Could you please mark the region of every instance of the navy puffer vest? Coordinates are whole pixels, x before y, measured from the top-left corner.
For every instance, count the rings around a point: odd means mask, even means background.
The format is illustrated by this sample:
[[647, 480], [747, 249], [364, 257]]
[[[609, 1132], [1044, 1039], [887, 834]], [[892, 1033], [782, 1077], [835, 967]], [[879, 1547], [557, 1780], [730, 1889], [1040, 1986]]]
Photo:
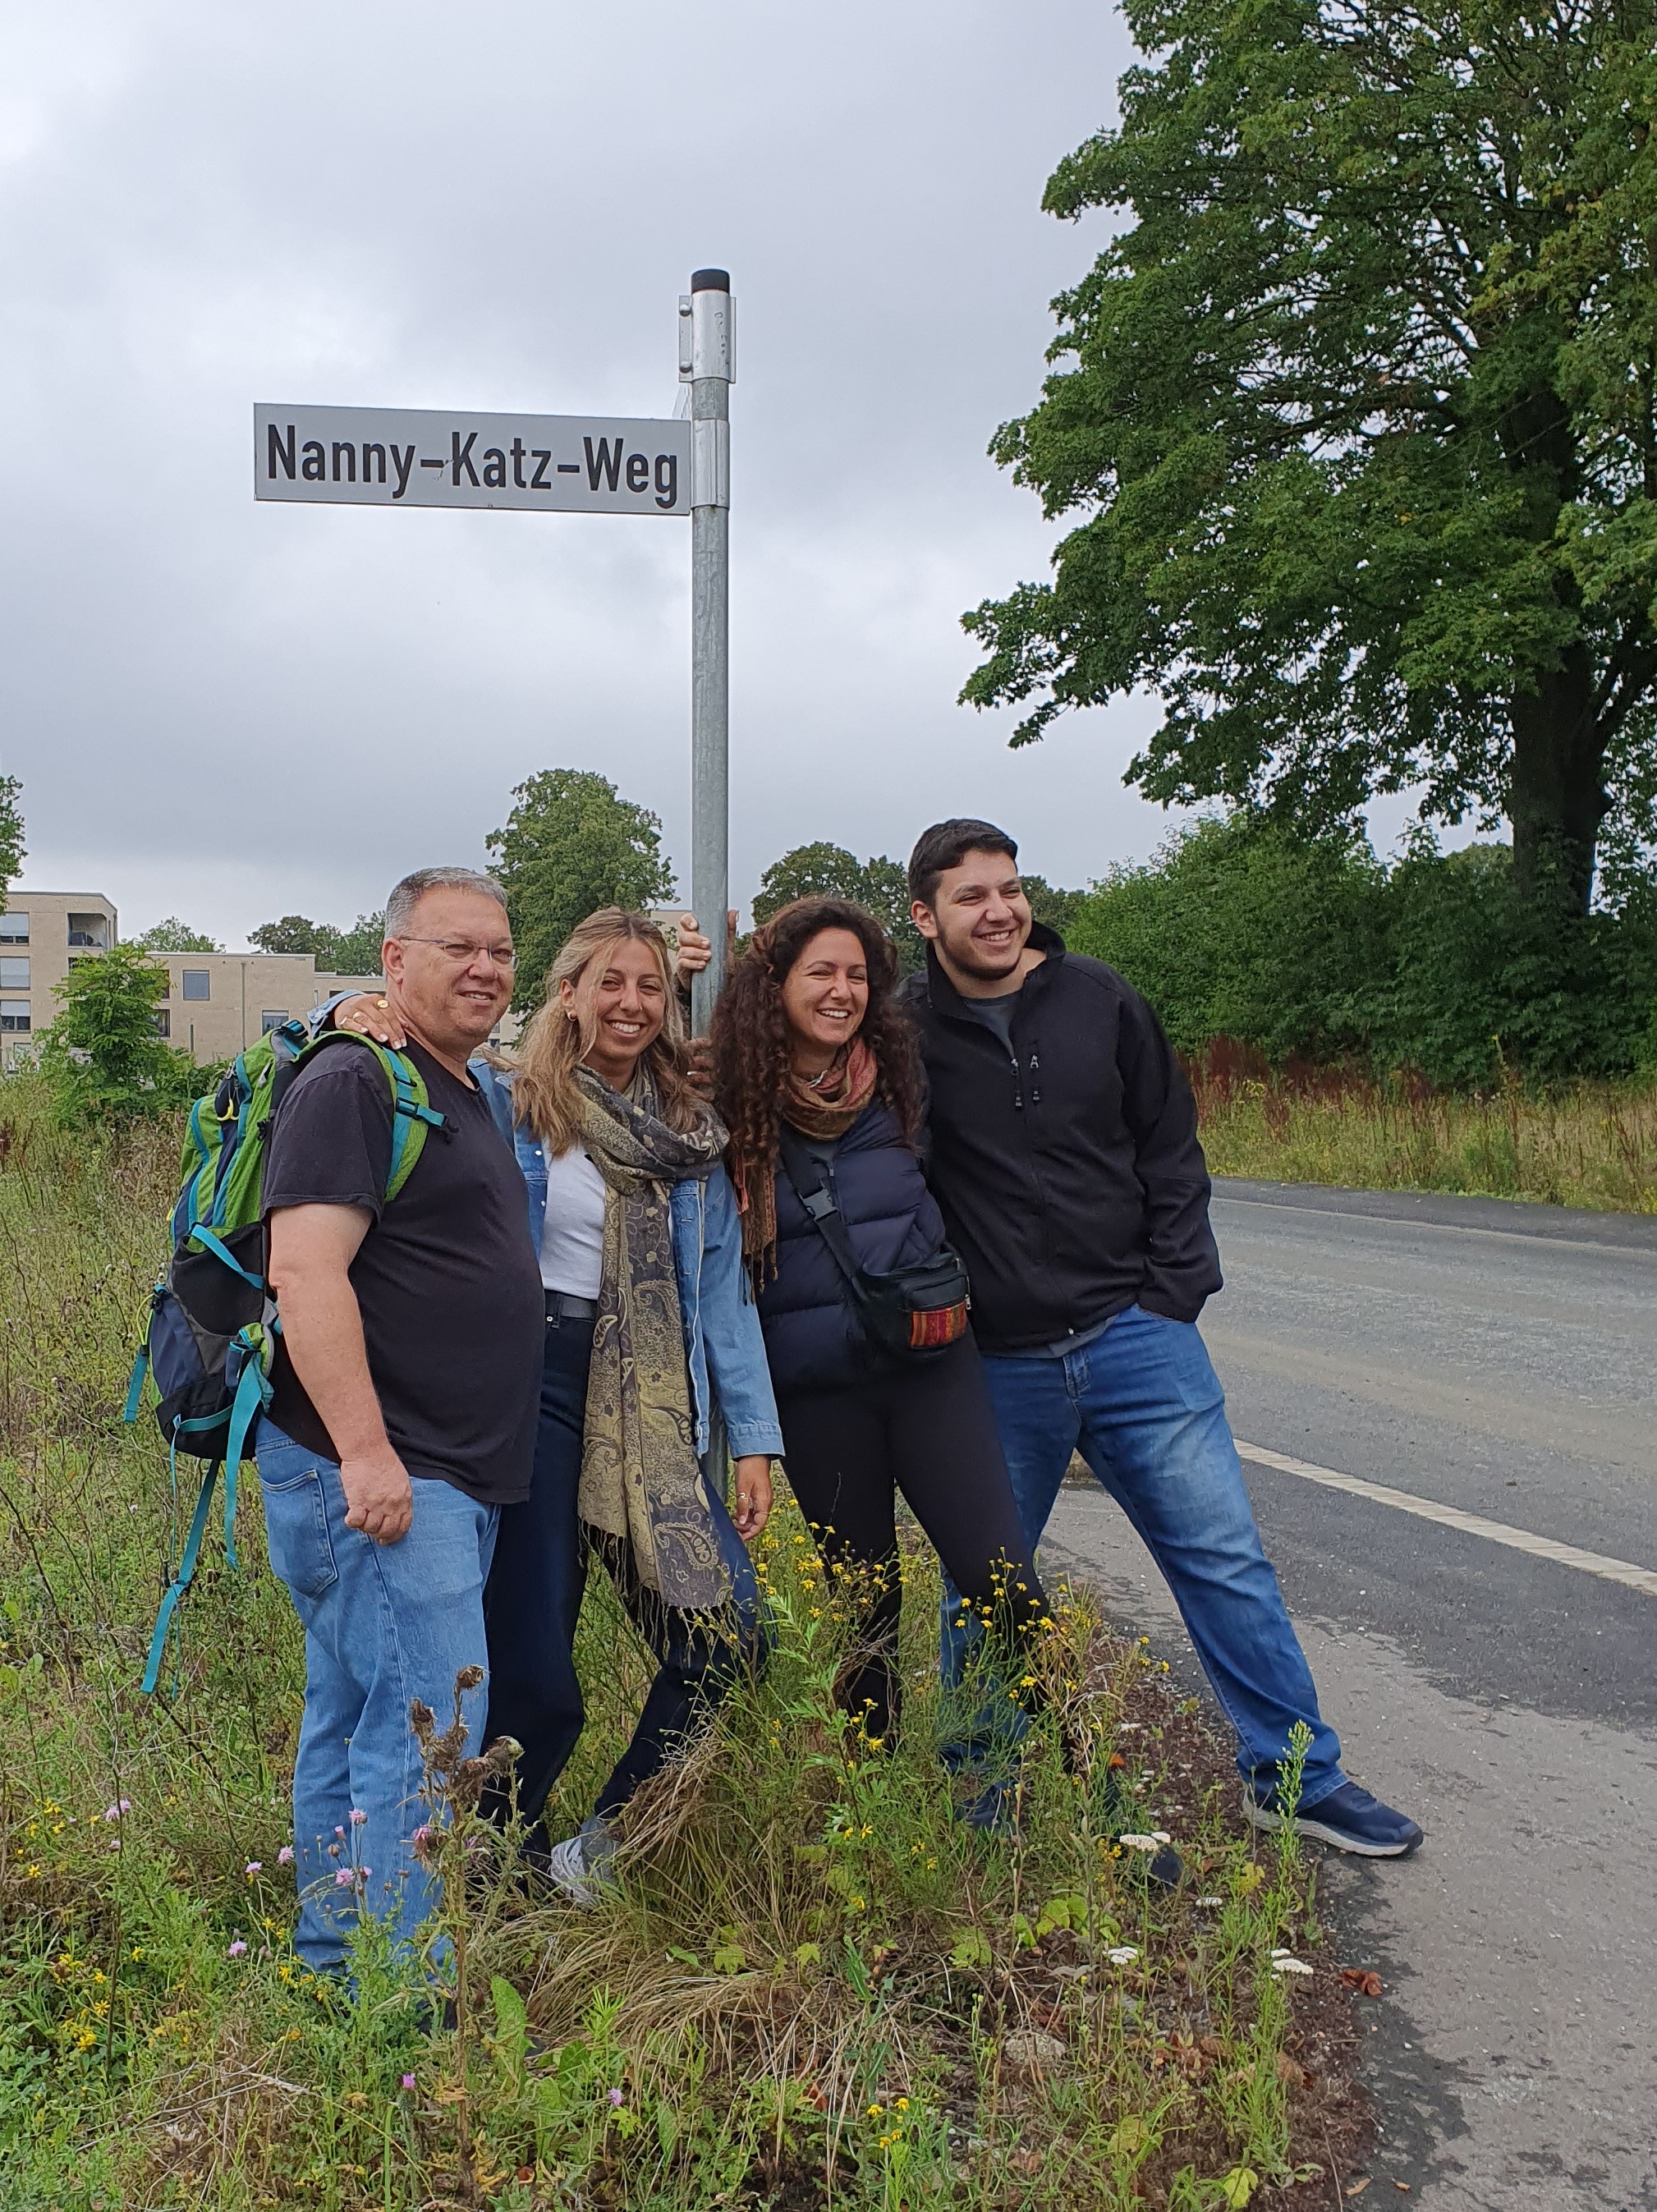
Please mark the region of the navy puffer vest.
[[[780, 1165], [776, 1177], [777, 1273], [761, 1291], [759, 1310], [774, 1385], [778, 1393], [846, 1386], [889, 1368], [889, 1361], [870, 1347], [844, 1278]], [[944, 1241], [942, 1217], [926, 1187], [918, 1158], [902, 1140], [897, 1119], [883, 1102], [867, 1107], [835, 1147], [832, 1169], [837, 1201], [859, 1263], [877, 1273], [930, 1258]]]

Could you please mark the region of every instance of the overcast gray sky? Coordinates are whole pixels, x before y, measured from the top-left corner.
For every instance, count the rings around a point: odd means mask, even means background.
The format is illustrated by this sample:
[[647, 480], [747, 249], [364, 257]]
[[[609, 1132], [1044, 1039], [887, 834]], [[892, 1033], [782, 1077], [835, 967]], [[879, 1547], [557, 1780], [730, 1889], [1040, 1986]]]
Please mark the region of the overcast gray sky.
[[817, 836], [902, 857], [919, 827], [944, 813], [986, 812], [1015, 830], [1030, 867], [1071, 884], [1155, 846], [1168, 818], [1121, 788], [1121, 770], [1153, 712], [1143, 701], [1063, 722], [1040, 748], [1008, 752], [1009, 717], [976, 715], [953, 702], [974, 658], [960, 611], [1043, 569], [1052, 532], [984, 453], [997, 423], [1035, 398], [1054, 292], [1082, 273], [1106, 234], [1042, 216], [1042, 185], [1060, 155], [1111, 116], [1126, 34], [1098, 0], [859, 0], [810, 10], [765, 0], [536, 1], [59, 0], [9, 10], [0, 38], [0, 277], [5, 301], [1, 766], [24, 779], [30, 884], [108, 891], [129, 933], [173, 911], [233, 942], [277, 912], [348, 921], [407, 866], [480, 857], [517, 781], [544, 765], [595, 767], [662, 816], [673, 858], [688, 876], [688, 525], [672, 520], [261, 506], [251, 495], [254, 400], [669, 415], [677, 404], [676, 301], [696, 264], [732, 270], [740, 380], [733, 394], [732, 869], [740, 896], [783, 849]]

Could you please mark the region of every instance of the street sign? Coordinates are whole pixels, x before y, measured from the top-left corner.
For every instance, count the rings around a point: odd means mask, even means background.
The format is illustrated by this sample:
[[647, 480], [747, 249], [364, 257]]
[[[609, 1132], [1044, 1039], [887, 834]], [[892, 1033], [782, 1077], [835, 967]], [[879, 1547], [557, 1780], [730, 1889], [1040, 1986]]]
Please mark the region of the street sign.
[[687, 516], [693, 511], [691, 421], [466, 413], [436, 410], [258, 404], [254, 410], [254, 495], [265, 501]]
[[[725, 975], [728, 884], [728, 591], [730, 471], [729, 391], [735, 376], [730, 276], [724, 269], [697, 269], [678, 305], [678, 372], [690, 403], [686, 418], [640, 419], [501, 415], [367, 408], [255, 405], [254, 495], [268, 501], [683, 515], [691, 517], [691, 901], [713, 947], [709, 967], [692, 981], [693, 1028], [706, 1036]], [[723, 1494], [726, 1457], [722, 1419], [716, 1414], [707, 1458]]]
[[678, 305], [678, 377], [688, 389], [689, 415], [667, 420], [509, 415], [349, 407], [255, 405], [254, 495], [267, 501], [682, 515], [691, 517], [691, 898], [713, 948], [709, 967], [692, 981], [693, 1027], [706, 1035], [725, 978], [728, 888], [729, 391], [735, 376], [731, 278], [722, 268], [697, 269]]

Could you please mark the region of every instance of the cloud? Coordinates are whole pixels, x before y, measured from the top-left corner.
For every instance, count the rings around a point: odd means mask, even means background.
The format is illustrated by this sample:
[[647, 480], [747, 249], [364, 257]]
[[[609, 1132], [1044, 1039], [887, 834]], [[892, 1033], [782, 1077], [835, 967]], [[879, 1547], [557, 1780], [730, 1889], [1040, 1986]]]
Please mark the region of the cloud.
[[676, 301], [692, 266], [715, 260], [734, 271], [739, 379], [733, 398], [733, 887], [744, 895], [778, 852], [817, 836], [901, 856], [924, 821], [955, 811], [1003, 817], [1049, 878], [1077, 882], [1156, 842], [1165, 818], [1120, 789], [1120, 770], [1153, 714], [1141, 701], [1068, 721], [1033, 752], [1007, 753], [1008, 716], [977, 717], [953, 703], [974, 658], [960, 611], [1042, 569], [1053, 532], [983, 453], [995, 424], [1035, 398], [1054, 291], [1083, 273], [1104, 233], [1041, 216], [1041, 185], [1057, 158], [1108, 117], [1126, 38], [1111, 14], [1081, 1], [930, 0], [805, 11], [749, 0], [689, 10], [664, 0], [609, 0], [604, 8], [278, 1], [255, 10], [172, 0], [62, 1], [9, 32], [0, 52], [0, 264], [12, 340], [4, 356], [3, 767], [24, 777], [33, 881], [109, 890], [130, 929], [175, 910], [233, 942], [261, 918], [296, 908], [349, 920], [407, 865], [478, 855], [518, 780], [547, 764], [598, 767], [663, 816], [675, 857], [688, 862], [688, 527], [679, 521], [254, 507], [250, 425], [255, 399], [667, 415], [676, 405]]

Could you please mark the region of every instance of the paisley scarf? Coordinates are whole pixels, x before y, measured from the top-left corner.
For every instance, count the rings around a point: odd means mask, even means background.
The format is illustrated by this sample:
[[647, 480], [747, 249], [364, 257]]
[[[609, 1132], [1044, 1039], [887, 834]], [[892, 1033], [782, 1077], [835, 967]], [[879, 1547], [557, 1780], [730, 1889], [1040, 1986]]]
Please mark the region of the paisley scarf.
[[578, 1512], [592, 1528], [630, 1543], [640, 1581], [668, 1606], [699, 1612], [716, 1607], [730, 1595], [730, 1577], [721, 1557], [697, 1455], [682, 1310], [673, 1249], [670, 1193], [674, 1182], [707, 1178], [719, 1164], [727, 1133], [710, 1109], [691, 1133], [676, 1132], [661, 1119], [655, 1087], [642, 1067], [627, 1097], [616, 1092], [585, 1066], [576, 1071], [581, 1096], [580, 1139], [607, 1185], [598, 1307], [587, 1395]]
[[[876, 1055], [860, 1036], [839, 1054], [826, 1072], [814, 1082], [792, 1070], [780, 1106], [781, 1117], [808, 1138], [835, 1142], [849, 1130], [875, 1096], [879, 1074]], [[744, 1254], [757, 1284], [774, 1272], [776, 1237], [775, 1158], [767, 1161], [743, 1161], [737, 1166], [737, 1188], [743, 1209]]]

